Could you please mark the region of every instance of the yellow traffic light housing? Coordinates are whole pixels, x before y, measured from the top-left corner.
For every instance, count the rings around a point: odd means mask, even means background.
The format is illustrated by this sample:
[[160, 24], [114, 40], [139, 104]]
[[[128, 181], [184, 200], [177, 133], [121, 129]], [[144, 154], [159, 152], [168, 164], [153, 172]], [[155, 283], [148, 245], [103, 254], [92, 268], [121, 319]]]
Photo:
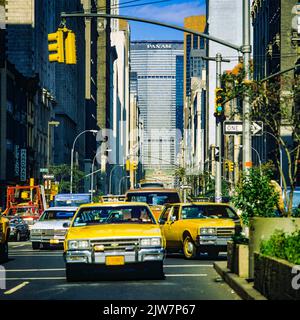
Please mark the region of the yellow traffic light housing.
[[76, 41], [75, 34], [74, 32], [70, 30], [65, 28], [64, 30], [67, 34], [65, 41], [65, 50], [66, 64], [76, 64], [77, 61], [76, 56]]
[[130, 162], [130, 160], [126, 160], [126, 164], [125, 165], [126, 171], [130, 171], [130, 165], [131, 167]]
[[219, 116], [223, 113], [224, 109], [223, 105], [223, 89], [219, 87], [218, 86], [215, 90], [215, 116]]
[[230, 161], [229, 166], [229, 171], [232, 172], [234, 171], [234, 162]]
[[48, 34], [48, 40], [49, 44], [48, 45], [49, 57], [49, 61], [51, 62], [55, 62], [64, 63], [64, 36], [63, 29], [59, 29], [54, 33]]
[[224, 164], [225, 168], [225, 171], [229, 171], [229, 161], [225, 160]]

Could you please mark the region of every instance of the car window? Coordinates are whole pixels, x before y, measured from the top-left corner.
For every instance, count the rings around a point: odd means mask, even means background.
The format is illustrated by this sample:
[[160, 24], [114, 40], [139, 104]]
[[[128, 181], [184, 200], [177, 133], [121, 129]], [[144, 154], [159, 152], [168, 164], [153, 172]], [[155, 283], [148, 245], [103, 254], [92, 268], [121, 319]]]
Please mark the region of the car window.
[[168, 218], [170, 212], [172, 208], [173, 207], [166, 207], [168, 208], [164, 209], [163, 213], [161, 214], [160, 221], [165, 222], [169, 219]]
[[182, 219], [202, 219], [212, 218], [216, 219], [221, 218], [226, 218], [233, 219], [238, 218], [238, 217], [234, 211], [229, 207], [221, 205], [192, 205], [190, 206], [184, 206], [182, 209]]
[[48, 210], [44, 212], [40, 219], [41, 221], [52, 220], [68, 220], [72, 219], [76, 211], [62, 211]]
[[158, 192], [131, 192], [127, 194], [127, 201], [140, 202], [145, 202], [150, 205], [163, 205], [167, 203], [176, 203], [180, 202], [180, 200], [177, 192], [162, 192], [156, 191]]
[[177, 222], [179, 219], [179, 207], [178, 206], [174, 206], [173, 209], [171, 216], [176, 218], [175, 219]]
[[81, 208], [77, 214], [74, 220], [73, 227], [100, 224], [122, 224], [126, 223], [131, 224], [155, 224], [156, 222], [154, 218], [149, 210], [146, 206], [124, 206], [108, 207], [100, 206], [102, 207], [97, 207]]

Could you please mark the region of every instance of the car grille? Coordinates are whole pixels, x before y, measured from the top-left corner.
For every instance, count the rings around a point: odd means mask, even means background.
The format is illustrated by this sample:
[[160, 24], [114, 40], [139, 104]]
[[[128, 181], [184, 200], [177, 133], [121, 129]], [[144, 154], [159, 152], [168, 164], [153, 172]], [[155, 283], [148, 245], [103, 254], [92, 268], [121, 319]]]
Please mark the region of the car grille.
[[140, 248], [140, 244], [139, 239], [103, 239], [99, 240], [91, 240], [91, 245], [94, 246], [102, 246], [104, 247], [104, 251], [134, 251], [139, 249]]
[[54, 236], [54, 230], [50, 230], [52, 229], [48, 230], [47, 229], [45, 230], [41, 230], [41, 234], [44, 236]]
[[55, 236], [65, 236], [67, 230], [55, 230], [54, 233]]
[[217, 228], [217, 236], [220, 237], [231, 237], [234, 233], [234, 228]]

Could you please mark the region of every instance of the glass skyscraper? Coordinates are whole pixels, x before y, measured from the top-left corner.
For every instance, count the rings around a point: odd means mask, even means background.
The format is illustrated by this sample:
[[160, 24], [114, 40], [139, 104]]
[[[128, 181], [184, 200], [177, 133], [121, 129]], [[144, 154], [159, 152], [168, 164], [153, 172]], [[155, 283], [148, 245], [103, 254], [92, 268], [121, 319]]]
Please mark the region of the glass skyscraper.
[[176, 129], [182, 131], [183, 123], [182, 115], [183, 105], [183, 41], [135, 41], [131, 43], [131, 72], [137, 73], [138, 95], [138, 99], [139, 107], [144, 124], [144, 141], [143, 156], [145, 169], [159, 169], [164, 170], [173, 169], [176, 164], [176, 159], [178, 151], [178, 141], [180, 141], [181, 136]]

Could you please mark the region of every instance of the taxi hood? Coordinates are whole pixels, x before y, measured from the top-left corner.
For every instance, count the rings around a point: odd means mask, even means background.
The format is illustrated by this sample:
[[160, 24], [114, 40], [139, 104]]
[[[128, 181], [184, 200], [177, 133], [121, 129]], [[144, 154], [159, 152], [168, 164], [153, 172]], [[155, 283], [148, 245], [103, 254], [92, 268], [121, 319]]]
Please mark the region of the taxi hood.
[[127, 237], [161, 237], [161, 231], [159, 225], [155, 224], [127, 224], [101, 224], [90, 226], [85, 226], [71, 227], [67, 235], [67, 240], [78, 239], [90, 239]]

